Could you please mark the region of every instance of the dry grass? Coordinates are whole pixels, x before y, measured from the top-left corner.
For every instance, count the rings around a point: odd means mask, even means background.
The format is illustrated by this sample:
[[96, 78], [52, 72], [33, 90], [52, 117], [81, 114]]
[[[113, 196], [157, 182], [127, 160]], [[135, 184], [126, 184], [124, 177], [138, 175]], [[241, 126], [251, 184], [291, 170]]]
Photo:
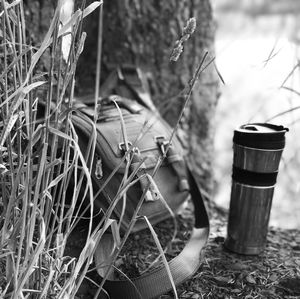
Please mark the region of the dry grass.
[[[43, 298], [47, 296], [57, 298], [74, 297], [77, 289], [84, 277], [84, 271], [91, 258], [91, 253], [99, 239], [99, 233], [92, 232], [92, 218], [90, 222], [85, 246], [78, 260], [68, 259], [64, 256], [64, 249], [70, 232], [74, 227], [74, 217], [76, 213], [76, 202], [80, 200], [76, 187], [71, 195], [66, 192], [69, 181], [74, 177], [77, 186], [82, 179], [76, 177], [79, 166], [83, 169], [82, 174], [87, 180], [86, 191], [93, 197], [91, 180], [88, 167], [76, 141], [76, 136], [70, 117], [73, 102], [74, 78], [77, 61], [84, 45], [85, 34], [80, 31], [81, 20], [99, 6], [101, 2], [95, 2], [85, 9], [76, 11], [65, 25], [61, 25], [60, 12], [63, 1], [59, 2], [46, 36], [38, 49], [29, 45], [27, 34], [22, 1], [7, 2], [2, 0], [0, 12], [1, 25], [1, 73], [0, 90], [1, 125], [0, 148], [1, 186], [1, 244], [0, 249], [2, 278], [1, 283], [1, 296], [11, 298]], [[67, 61], [62, 60], [62, 38], [65, 34], [71, 36], [70, 54]], [[46, 51], [50, 51], [51, 60], [49, 70], [45, 73], [38, 72], [38, 65]], [[42, 103], [44, 113], [42, 120], [38, 119], [38, 105]], [[67, 196], [71, 196], [71, 203], [67, 206]]]
[[[106, 230], [111, 227], [117, 245], [107, 270], [103, 272], [104, 279], [97, 287], [96, 295], [100, 293], [113, 265], [117, 259], [132, 229], [148, 188], [143, 192], [127, 231], [121, 240], [119, 236], [119, 227], [111, 217], [116, 204], [125, 197], [128, 189], [134, 182], [134, 173], [127, 172], [117, 193], [101, 220], [95, 223], [95, 217], [89, 217], [84, 242], [76, 258], [66, 256], [65, 251], [70, 235], [87, 210], [90, 216], [94, 213], [93, 199], [99, 194], [117, 170], [115, 169], [102, 188], [94, 195], [91, 173], [96, 141], [96, 113], [90, 138], [84, 153], [79, 149], [78, 136], [72, 121], [72, 112], [74, 108], [74, 93], [76, 65], [84, 46], [86, 35], [81, 30], [82, 19], [101, 5], [101, 1], [96, 1], [85, 8], [85, 3], [66, 20], [62, 22], [61, 9], [64, 1], [59, 1], [48, 31], [38, 49], [30, 45], [26, 30], [23, 2], [18, 0], [9, 2], [1, 0], [0, 7], [0, 58], [2, 67], [0, 77], [0, 116], [1, 120], [0, 151], [0, 178], [1, 182], [0, 223], [0, 296], [7, 298], [74, 298], [86, 276], [95, 251]], [[188, 102], [198, 77], [207, 66], [203, 66], [207, 55], [205, 54], [186, 90], [185, 106]], [[150, 233], [172, 281], [172, 277], [160, 243], [150, 223], [145, 219], [149, 226]], [[39, 64], [46, 52], [50, 53], [50, 67], [43, 73], [39, 68]], [[64, 37], [70, 38], [69, 55], [65, 56]], [[133, 149], [129, 148], [124, 158], [129, 166], [129, 153]], [[87, 197], [89, 201], [84, 210], [79, 208]], [[163, 156], [157, 163], [154, 173], [158, 170], [164, 158]], [[95, 104], [95, 113], [97, 110], [97, 96], [99, 92], [96, 87]], [[97, 81], [100, 77], [99, 60], [97, 66]], [[173, 292], [177, 299], [176, 287], [173, 283]], [[123, 124], [124, 136], [126, 141], [126, 132]], [[98, 25], [101, 27], [102, 13]], [[73, 188], [68, 189], [71, 181]], [[153, 179], [149, 176], [149, 185]], [[175, 134], [176, 127], [171, 137]]]

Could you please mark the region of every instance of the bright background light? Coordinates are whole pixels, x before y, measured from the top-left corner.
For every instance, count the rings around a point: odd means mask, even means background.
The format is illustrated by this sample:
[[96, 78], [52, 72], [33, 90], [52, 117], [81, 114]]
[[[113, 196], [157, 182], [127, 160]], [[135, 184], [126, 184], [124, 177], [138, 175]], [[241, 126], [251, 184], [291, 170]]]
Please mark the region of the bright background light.
[[[217, 66], [225, 82], [221, 89], [222, 95], [219, 101], [216, 114], [215, 153], [214, 169], [215, 169], [216, 184], [215, 201], [228, 209], [230, 197], [232, 158], [233, 154], [232, 147], [233, 130], [243, 124], [250, 122], [264, 122], [281, 112], [300, 105], [300, 96], [282, 87], [282, 85], [300, 93], [300, 86], [299, 67], [294, 71], [293, 75], [286, 79], [300, 58], [297, 38], [300, 27], [297, 23], [297, 16], [289, 15], [265, 15], [254, 18], [246, 15], [242, 12], [226, 13], [216, 10], [216, 20], [218, 24], [216, 35], [216, 56]], [[272, 123], [289, 127], [290, 131], [286, 135], [286, 146], [281, 163], [272, 206], [270, 224], [284, 228], [300, 228], [300, 109], [269, 121]]]

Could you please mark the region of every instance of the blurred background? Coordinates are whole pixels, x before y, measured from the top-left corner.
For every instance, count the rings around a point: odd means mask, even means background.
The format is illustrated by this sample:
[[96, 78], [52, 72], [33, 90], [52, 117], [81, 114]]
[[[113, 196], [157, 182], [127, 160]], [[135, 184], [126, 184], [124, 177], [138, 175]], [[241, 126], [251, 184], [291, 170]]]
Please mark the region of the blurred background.
[[[300, 228], [300, 108], [300, 47], [300, 1], [296, 0], [239, 0], [212, 0], [216, 23], [216, 64], [225, 84], [221, 86], [221, 96], [217, 107], [215, 141], [215, 158], [214, 165], [216, 184], [214, 197], [217, 203], [226, 208], [229, 207], [231, 183], [232, 151], [232, 139], [234, 129], [243, 124], [250, 122], [269, 122], [288, 127], [290, 131], [286, 135], [286, 146], [283, 153], [271, 212], [270, 225], [286, 228]], [[283, 115], [276, 116], [286, 111]]]

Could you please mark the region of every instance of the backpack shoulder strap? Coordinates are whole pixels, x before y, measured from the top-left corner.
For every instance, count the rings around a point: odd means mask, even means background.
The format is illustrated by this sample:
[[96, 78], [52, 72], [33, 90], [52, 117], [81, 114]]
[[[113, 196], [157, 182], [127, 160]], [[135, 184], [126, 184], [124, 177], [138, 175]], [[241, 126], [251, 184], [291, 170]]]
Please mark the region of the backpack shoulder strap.
[[[133, 65], [128, 65], [124, 64], [124, 65], [114, 67], [100, 87], [100, 95], [99, 99], [100, 101], [110, 97], [110, 96], [115, 94], [120, 96], [124, 99], [134, 99], [141, 105], [155, 113], [157, 113], [157, 110], [152, 101], [150, 96], [149, 87], [145, 74], [137, 67]], [[89, 106], [93, 105], [95, 100], [94, 98], [94, 94], [89, 94], [82, 96], [76, 100]]]
[[[177, 285], [183, 282], [192, 276], [198, 269], [203, 259], [203, 249], [207, 241], [209, 233], [209, 220], [200, 190], [191, 172], [188, 169], [188, 178], [190, 186], [190, 193], [194, 206], [195, 224], [189, 241], [179, 255], [177, 256], [169, 262], [169, 266], [175, 285]], [[120, 281], [114, 280], [107, 280], [105, 283], [105, 287], [112, 298], [137, 299], [146, 299], [155, 298], [171, 290], [172, 286], [169, 280], [167, 272], [163, 264], [161, 267], [153, 271], [131, 280], [124, 280]]]
[[101, 97], [107, 97], [112, 94], [117, 94], [123, 97], [132, 98], [136, 99], [140, 104], [154, 112], [157, 112], [156, 108], [153, 103], [150, 96], [149, 87], [146, 76], [141, 70], [141, 69], [131, 64], [116, 65], [102, 85], [100, 91]]

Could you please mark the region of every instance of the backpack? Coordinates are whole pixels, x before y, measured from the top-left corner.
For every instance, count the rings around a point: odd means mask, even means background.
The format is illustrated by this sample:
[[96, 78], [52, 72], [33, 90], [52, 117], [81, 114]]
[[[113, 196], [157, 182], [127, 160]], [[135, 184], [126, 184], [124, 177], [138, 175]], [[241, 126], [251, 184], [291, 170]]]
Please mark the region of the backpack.
[[[97, 116], [96, 129], [96, 144], [91, 175], [94, 188], [97, 194], [94, 203], [98, 210], [106, 211], [113, 201], [112, 217], [118, 220], [122, 233], [129, 228], [138, 206], [138, 216], [145, 216], [153, 225], [169, 217], [178, 211], [190, 195], [194, 205], [195, 223], [190, 240], [180, 254], [168, 263], [175, 285], [177, 285], [190, 277], [196, 272], [200, 265], [203, 253], [202, 249], [206, 243], [209, 231], [209, 221], [199, 188], [183, 157], [183, 150], [173, 130], [160, 115], [145, 92], [144, 85], [141, 79], [141, 74], [134, 68], [118, 68], [111, 74], [103, 85], [102, 90], [101, 108]], [[111, 298], [154, 298], [172, 289], [165, 266], [162, 263], [161, 267], [132, 280], [106, 280], [105, 287]], [[77, 132], [79, 144], [81, 151], [85, 151], [94, 127], [93, 122], [95, 111], [89, 104], [93, 98], [86, 97], [80, 99], [72, 116], [72, 120]], [[131, 231], [135, 232], [147, 227], [146, 221], [138, 217]], [[125, 182], [124, 177], [136, 182], [129, 187], [125, 185], [126, 195], [121, 196], [120, 187]], [[109, 95], [113, 91], [117, 91], [119, 95]], [[124, 95], [132, 97], [127, 99]]]

